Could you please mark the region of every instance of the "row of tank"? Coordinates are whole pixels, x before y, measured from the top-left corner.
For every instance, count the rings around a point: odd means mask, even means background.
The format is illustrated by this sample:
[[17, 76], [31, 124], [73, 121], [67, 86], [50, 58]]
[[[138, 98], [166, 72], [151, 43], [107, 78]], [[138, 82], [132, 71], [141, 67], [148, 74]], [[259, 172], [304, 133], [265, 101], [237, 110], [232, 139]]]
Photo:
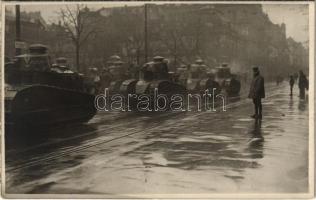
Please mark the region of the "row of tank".
[[76, 122], [85, 122], [91, 119], [96, 113], [96, 109], [94, 104], [95, 94], [99, 93], [105, 88], [109, 88], [111, 94], [119, 93], [124, 94], [153, 94], [154, 89], [157, 88], [160, 94], [164, 94], [169, 96], [173, 94], [196, 93], [203, 92], [208, 89], [210, 92], [215, 91], [215, 93], [225, 93], [229, 96], [235, 96], [239, 94], [240, 88], [240, 81], [236, 79], [236, 76], [230, 72], [230, 68], [225, 64], [211, 70], [207, 67], [201, 59], [197, 60], [194, 64], [180, 67], [174, 72], [169, 72], [168, 63], [163, 57], [159, 56], [154, 57], [153, 61], [146, 63], [141, 67], [136, 70], [139, 74], [133, 77], [129, 77], [123, 62], [119, 56], [112, 56], [108, 62], [108, 69], [99, 74], [97, 68], [91, 68], [87, 76], [71, 71], [67, 66], [67, 62], [65, 58], [61, 58], [57, 59], [55, 64], [51, 64], [51, 60], [48, 52], [48, 48], [43, 45], [37, 44], [29, 46], [29, 53], [15, 57], [14, 61], [8, 61], [5, 65], [5, 117], [6, 125], [17, 124], [50, 125], [58, 123], [62, 123], [71, 121]]
[[108, 83], [101, 82], [104, 79], [102, 73], [100, 77], [101, 83], [99, 91], [102, 91], [108, 87], [111, 93], [133, 93], [140, 94], [148, 92], [154, 88], [158, 88], [159, 92], [172, 93], [178, 93], [184, 90], [184, 91], [192, 93], [203, 93], [207, 90], [217, 93], [223, 93], [227, 96], [238, 96], [240, 91], [241, 85], [240, 81], [237, 79], [237, 75], [231, 73], [230, 69], [226, 63], [224, 63], [220, 66], [212, 69], [205, 65], [202, 59], [197, 59], [194, 64], [187, 65], [183, 65], [174, 72], [169, 71], [168, 62], [165, 58], [158, 56], [154, 57], [153, 61], [146, 63], [136, 71], [139, 73], [138, 78], [127, 78], [126, 73], [126, 67], [123, 66], [123, 62], [117, 55], [110, 58], [109, 74], [113, 75], [113, 80]]

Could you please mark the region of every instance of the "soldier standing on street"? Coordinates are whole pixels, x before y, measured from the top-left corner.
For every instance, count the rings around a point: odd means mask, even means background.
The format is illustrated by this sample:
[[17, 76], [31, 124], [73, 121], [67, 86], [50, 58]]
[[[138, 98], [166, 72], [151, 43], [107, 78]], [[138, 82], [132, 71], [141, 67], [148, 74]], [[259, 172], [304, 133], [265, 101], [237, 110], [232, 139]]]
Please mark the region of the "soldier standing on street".
[[292, 75], [291, 74], [289, 82], [290, 86], [290, 96], [294, 95], [293, 94], [293, 87], [295, 80], [294, 81], [294, 76]]
[[255, 114], [250, 117], [257, 119], [262, 119], [262, 107], [261, 98], [265, 98], [265, 97], [264, 78], [260, 75], [260, 72], [258, 67], [253, 67], [253, 74], [254, 76], [251, 85], [248, 98], [254, 99], [253, 100], [255, 110]]
[[100, 87], [101, 89], [99, 90], [103, 92], [105, 89], [106, 87], [107, 89], [110, 85], [112, 79], [111, 75], [106, 67], [102, 68], [100, 79]]
[[89, 69], [89, 73], [87, 79], [87, 84], [88, 88], [87, 89], [90, 94], [97, 94], [99, 90], [100, 86], [100, 78], [98, 74], [98, 69], [94, 67], [90, 67]]
[[308, 89], [308, 81], [304, 73], [302, 73], [304, 72], [300, 70], [299, 73], [299, 79], [298, 84], [300, 92], [300, 97], [301, 99], [305, 99], [305, 89], [309, 90]]

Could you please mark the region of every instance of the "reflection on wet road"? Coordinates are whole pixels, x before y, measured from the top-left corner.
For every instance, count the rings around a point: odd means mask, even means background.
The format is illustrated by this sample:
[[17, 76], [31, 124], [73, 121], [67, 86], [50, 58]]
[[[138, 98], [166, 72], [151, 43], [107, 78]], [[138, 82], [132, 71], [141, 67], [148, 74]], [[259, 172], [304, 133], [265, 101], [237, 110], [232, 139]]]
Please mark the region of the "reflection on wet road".
[[224, 112], [205, 112], [163, 113], [152, 115], [129, 113], [100, 113], [86, 125], [57, 128], [45, 134], [50, 137], [26, 137], [7, 141], [6, 148], [6, 193], [42, 193], [49, 194], [53, 193], [116, 194], [162, 194], [195, 193], [269, 192], [274, 193], [307, 192], [308, 180], [308, 103], [298, 99], [297, 94], [290, 98], [284, 88], [275, 88], [271, 96], [264, 100], [264, 120], [258, 121], [249, 118], [253, 110], [251, 101], [243, 99], [234, 103]]

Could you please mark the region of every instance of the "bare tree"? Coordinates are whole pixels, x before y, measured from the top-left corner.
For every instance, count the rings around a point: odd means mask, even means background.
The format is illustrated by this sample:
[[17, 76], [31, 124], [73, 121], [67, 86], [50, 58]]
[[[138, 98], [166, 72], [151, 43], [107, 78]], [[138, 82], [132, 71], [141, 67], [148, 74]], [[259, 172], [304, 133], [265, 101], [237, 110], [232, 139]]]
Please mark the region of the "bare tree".
[[176, 20], [171, 20], [167, 22], [164, 27], [164, 31], [162, 36], [160, 39], [160, 41], [168, 51], [169, 52], [173, 54], [174, 67], [176, 67], [178, 59], [178, 57], [180, 53], [178, 49], [179, 44], [182, 36], [183, 31], [180, 29], [179, 25]]
[[168, 52], [172, 52], [175, 66], [179, 63], [190, 63], [196, 56], [200, 56], [201, 50], [200, 46], [200, 42], [203, 38], [203, 31], [204, 25], [202, 19], [193, 13], [189, 13], [185, 15], [178, 13], [174, 12], [172, 16], [166, 21], [164, 21], [163, 31], [161, 41], [164, 45]]
[[59, 15], [62, 22], [62, 25], [65, 29], [72, 41], [74, 45], [75, 49], [75, 53], [76, 59], [75, 59], [78, 72], [79, 71], [81, 71], [80, 64], [80, 54], [82, 45], [84, 44], [93, 33], [96, 33], [97, 26], [96, 25], [96, 20], [93, 12], [89, 12], [91, 11], [84, 5], [83, 5], [78, 4], [73, 7], [66, 6], [60, 10]]

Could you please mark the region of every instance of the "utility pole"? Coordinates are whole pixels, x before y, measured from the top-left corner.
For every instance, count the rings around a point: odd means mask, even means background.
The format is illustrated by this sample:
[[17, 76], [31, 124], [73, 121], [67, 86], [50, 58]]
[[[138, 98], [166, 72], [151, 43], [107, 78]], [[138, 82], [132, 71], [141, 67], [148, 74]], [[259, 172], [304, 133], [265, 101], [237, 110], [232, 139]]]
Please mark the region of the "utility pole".
[[147, 33], [148, 35], [147, 28], [147, 6], [149, 5], [145, 4], [144, 5], [144, 18], [145, 16], [144, 21], [144, 41], [145, 39], [144, 43], [144, 47], [145, 63], [149, 62], [148, 61], [148, 37]]
[[176, 70], [177, 66], [177, 37], [175, 37], [174, 46], [174, 52], [175, 50], [174, 57], [174, 66]]
[[21, 31], [20, 16], [20, 5], [16, 5], [15, 7], [16, 19], [16, 37], [15, 41], [16, 55], [20, 55], [21, 53], [21, 47], [17, 47], [17, 44], [16, 43], [21, 41]]

